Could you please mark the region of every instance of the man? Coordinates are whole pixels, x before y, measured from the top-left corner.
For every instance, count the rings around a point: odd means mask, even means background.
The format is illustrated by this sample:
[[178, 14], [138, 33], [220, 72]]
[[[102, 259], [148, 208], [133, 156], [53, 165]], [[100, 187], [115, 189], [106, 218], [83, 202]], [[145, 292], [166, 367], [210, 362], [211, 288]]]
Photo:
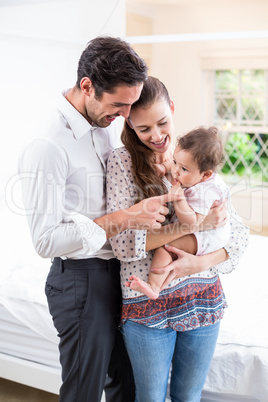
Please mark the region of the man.
[[23, 198], [34, 245], [39, 256], [54, 258], [46, 285], [46, 293], [51, 314], [60, 339], [59, 347], [63, 382], [60, 392], [60, 402], [99, 402], [105, 384], [106, 402], [134, 402], [134, 385], [130, 366], [118, 328], [121, 308], [121, 293], [119, 277], [120, 264], [113, 256], [108, 238], [128, 228], [159, 228], [169, 210], [162, 204], [174, 198], [167, 195], [143, 201], [125, 210], [106, 215], [105, 177], [106, 161], [118, 138], [114, 121], [118, 116], [128, 117], [131, 105], [139, 98], [144, 82], [147, 78], [147, 69], [144, 62], [127, 43], [117, 38], [97, 37], [90, 42], [79, 60], [76, 85], [63, 93], [57, 109], [49, 120], [40, 125], [40, 135], [27, 146], [20, 159], [19, 168], [22, 179]]

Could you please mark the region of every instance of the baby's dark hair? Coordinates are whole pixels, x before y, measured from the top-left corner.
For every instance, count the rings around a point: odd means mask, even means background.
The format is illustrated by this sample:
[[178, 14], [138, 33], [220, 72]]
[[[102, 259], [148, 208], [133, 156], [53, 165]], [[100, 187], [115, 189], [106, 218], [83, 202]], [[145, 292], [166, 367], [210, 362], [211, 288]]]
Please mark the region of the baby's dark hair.
[[212, 126], [208, 128], [201, 126], [180, 137], [177, 138], [176, 146], [178, 146], [183, 150], [190, 152], [192, 156], [197, 163], [199, 168], [200, 173], [201, 173], [207, 170], [211, 170], [216, 171], [217, 166], [222, 162], [223, 156], [223, 148], [222, 143], [218, 135], [218, 131], [216, 127]]

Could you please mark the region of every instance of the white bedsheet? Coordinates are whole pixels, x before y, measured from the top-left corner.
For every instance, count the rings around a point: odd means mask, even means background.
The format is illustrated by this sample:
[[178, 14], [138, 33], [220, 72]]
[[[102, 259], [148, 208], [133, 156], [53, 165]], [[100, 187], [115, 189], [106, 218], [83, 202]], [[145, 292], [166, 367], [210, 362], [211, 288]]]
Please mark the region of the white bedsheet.
[[[249, 245], [237, 269], [232, 273], [221, 277], [229, 307], [222, 322], [220, 333], [214, 357], [205, 387], [205, 392], [212, 393], [230, 394], [236, 396], [254, 397], [261, 402], [268, 402], [268, 332], [267, 317], [268, 295], [268, 267], [266, 253], [268, 246], [268, 238], [264, 237], [251, 235]], [[48, 311], [44, 291], [45, 280], [50, 266], [50, 261], [40, 258], [35, 252], [32, 245], [25, 217], [19, 216], [7, 210], [1, 209], [0, 216], [2, 225], [5, 229], [5, 237], [2, 242], [3, 246], [0, 275], [0, 303], [13, 315], [23, 323], [37, 333], [53, 342], [58, 344], [58, 339]]]
[[6, 309], [5, 307], [0, 304], [0, 334], [1, 332], [0, 341], [0, 353], [5, 353], [6, 355], [13, 356], [26, 360], [48, 366], [60, 369], [58, 347], [53, 340], [50, 340], [34, 331], [28, 326], [26, 326]]
[[44, 289], [46, 277], [50, 267], [50, 260], [39, 257], [34, 250], [25, 216], [20, 216], [15, 214], [6, 207], [2, 207], [0, 214], [1, 226], [5, 228], [3, 237], [1, 240], [1, 246], [2, 250], [1, 255], [0, 280], [0, 303], [15, 317], [24, 325], [30, 328], [41, 336], [57, 344], [58, 344], [58, 338], [49, 313]]
[[254, 397], [263, 402], [268, 402], [268, 329], [267, 318], [268, 296], [268, 266], [266, 254], [268, 247], [268, 238], [251, 234], [249, 245], [238, 267], [232, 274], [220, 276], [229, 306], [226, 310], [222, 323], [215, 353], [204, 390], [229, 393], [236, 395], [246, 395]]

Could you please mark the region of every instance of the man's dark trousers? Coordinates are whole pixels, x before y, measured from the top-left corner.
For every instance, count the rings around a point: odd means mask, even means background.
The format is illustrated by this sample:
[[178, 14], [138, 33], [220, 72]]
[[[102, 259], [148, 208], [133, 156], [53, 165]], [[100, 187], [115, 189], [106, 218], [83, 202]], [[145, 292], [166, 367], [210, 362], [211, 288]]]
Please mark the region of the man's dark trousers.
[[55, 257], [47, 278], [46, 287], [46, 293], [48, 301], [49, 309], [60, 338], [59, 349], [63, 383], [60, 390], [59, 402], [99, 402], [105, 386], [106, 402], [134, 402], [135, 398], [134, 382], [131, 367], [121, 334], [118, 328], [121, 313], [122, 299], [120, 283], [120, 263], [117, 259], [105, 260], [95, 258], [75, 260], [71, 259], [63, 260]]

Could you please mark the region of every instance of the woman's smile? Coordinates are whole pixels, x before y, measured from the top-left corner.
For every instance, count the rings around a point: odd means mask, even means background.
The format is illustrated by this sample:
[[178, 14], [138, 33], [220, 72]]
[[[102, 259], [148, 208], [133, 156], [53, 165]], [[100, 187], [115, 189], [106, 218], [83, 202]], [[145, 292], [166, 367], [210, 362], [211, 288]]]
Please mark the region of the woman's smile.
[[154, 102], [150, 107], [144, 108], [140, 108], [137, 112], [135, 109], [131, 111], [130, 120], [132, 127], [135, 131], [140, 141], [154, 152], [158, 152], [161, 153], [166, 152], [170, 145], [173, 132], [174, 132], [174, 125], [172, 117], [173, 112], [169, 104], [163, 99]]
[[160, 141], [151, 141], [152, 144], [157, 148], [162, 148], [166, 146], [168, 138], [168, 135], [167, 135]]

